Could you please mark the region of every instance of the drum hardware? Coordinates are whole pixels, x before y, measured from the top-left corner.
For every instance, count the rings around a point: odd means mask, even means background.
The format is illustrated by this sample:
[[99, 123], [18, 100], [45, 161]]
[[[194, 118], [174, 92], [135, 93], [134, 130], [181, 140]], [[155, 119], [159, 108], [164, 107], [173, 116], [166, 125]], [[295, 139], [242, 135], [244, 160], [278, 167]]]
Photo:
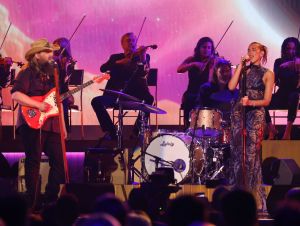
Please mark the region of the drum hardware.
[[200, 184], [204, 183], [205, 185], [205, 182], [208, 178], [208, 165], [207, 152], [209, 145], [209, 138], [205, 137], [203, 137], [202, 141], [202, 145], [204, 157], [204, 174], [202, 178], [201, 179], [201, 174], [196, 176], [198, 176], [198, 183]]
[[190, 157], [192, 160], [192, 183], [195, 183], [195, 173], [197, 177], [197, 184], [203, 184], [209, 178], [208, 171], [208, 167], [207, 150], [210, 146], [211, 143], [217, 140], [221, 133], [222, 113], [217, 109], [202, 107], [204, 108], [199, 108], [192, 110], [191, 115], [191, 126], [188, 131], [189, 135], [190, 133], [193, 141], [193, 137], [198, 137], [201, 141], [204, 157], [204, 167], [203, 165], [204, 173], [198, 170], [194, 166], [194, 161], [195, 155], [193, 152], [194, 148], [192, 147], [193, 143], [191, 143], [190, 150]]
[[[195, 180], [194, 182], [195, 177], [194, 174], [196, 173], [198, 177], [198, 183], [201, 184], [200, 175], [195, 172], [195, 168], [194, 166], [195, 164], [194, 159], [195, 155], [194, 150], [194, 141], [196, 133], [197, 125], [199, 114], [200, 108], [198, 108], [197, 111], [196, 118], [193, 131], [192, 130], [192, 134], [191, 139], [192, 137], [191, 143], [189, 149], [190, 156], [189, 156], [191, 160], [191, 168], [192, 172], [191, 179], [191, 183], [194, 184]], [[206, 162], [205, 159], [205, 152], [204, 155], [204, 162]], [[202, 127], [204, 129], [205, 129], [203, 125]], [[200, 173], [201, 175], [201, 172]]]
[[215, 173], [211, 176], [210, 180], [214, 180], [218, 174], [219, 175], [221, 173], [224, 167], [224, 165], [222, 165], [218, 170], [214, 172]]
[[128, 161], [128, 184], [133, 184], [134, 182], [134, 175], [135, 175], [139, 178], [141, 182], [149, 182], [147, 178], [145, 177], [145, 173], [143, 171], [143, 167], [140, 172], [136, 167], [134, 167], [135, 162], [141, 159], [142, 154], [141, 154], [133, 160], [133, 151], [131, 151], [129, 152]]
[[[124, 150], [123, 145], [123, 117], [126, 115], [124, 114], [123, 113], [123, 107], [127, 107], [125, 106], [127, 105], [123, 104], [122, 100], [131, 100], [139, 102], [141, 102], [142, 101], [135, 97], [125, 93], [121, 91], [112, 90], [106, 89], [99, 89], [105, 93], [116, 97], [116, 99], [115, 103], [118, 107], [118, 122], [116, 134], [117, 136], [117, 150], [120, 155], [119, 160], [120, 164], [123, 166], [125, 166]], [[124, 182], [126, 182], [126, 175], [127, 177], [126, 167], [122, 167], [124, 171]]]
[[[145, 152], [142, 154], [148, 155], [154, 158], [154, 160], [152, 159], [150, 159], [150, 161], [155, 163], [155, 173], [158, 169], [165, 168], [170, 168], [174, 171], [180, 174], [180, 176], [183, 180], [183, 177], [181, 173], [186, 169], [186, 165], [184, 161], [181, 159], [177, 159], [174, 161], [167, 161], [163, 159], [158, 156], [150, 154], [146, 152]], [[160, 163], [160, 167], [159, 165]], [[176, 179], [175, 180], [176, 182]]]
[[[154, 160], [151, 159], [150, 161], [155, 163], [155, 170], [157, 170], [159, 168], [166, 167], [170, 167], [174, 169], [174, 163], [173, 161], [169, 161], [165, 160], [158, 156], [150, 154], [145, 151], [146, 152], [142, 153], [150, 156], [154, 158]], [[161, 167], [159, 167], [159, 164], [161, 164]], [[178, 171], [181, 172], [182, 172], [182, 170]]]
[[141, 110], [139, 114], [141, 114], [140, 123], [141, 127], [139, 133], [139, 142], [141, 146], [141, 155], [140, 155], [135, 159], [133, 159], [133, 154], [132, 150], [129, 154], [128, 159], [128, 184], [132, 184], [134, 181], [134, 175], [137, 175], [144, 183], [144, 181], [148, 182], [144, 175], [143, 168], [141, 168], [141, 172], [136, 168], [134, 166], [135, 162], [139, 159], [141, 158], [143, 151], [144, 153], [146, 143], [146, 141], [147, 143], [145, 134], [146, 128], [150, 127], [149, 126], [148, 123], [145, 117], [145, 113], [142, 111]]
[[[140, 122], [141, 127], [139, 133], [139, 141], [141, 145], [141, 152], [143, 153], [145, 149], [146, 139], [145, 133], [149, 126], [145, 118], [145, 112], [151, 113], [162, 114], [166, 114], [166, 111], [151, 105], [146, 104], [142, 101], [135, 97], [120, 91], [105, 89], [99, 89], [107, 94], [118, 97], [115, 102], [118, 107], [118, 122], [117, 129], [117, 149], [120, 154], [119, 160], [121, 165], [125, 165], [124, 153], [123, 144], [123, 118], [125, 115], [123, 112], [123, 108], [126, 108], [134, 110], [139, 110], [139, 114], [141, 115]], [[143, 176], [143, 172], [139, 172], [134, 166], [134, 164], [140, 157], [140, 156], [133, 160], [133, 151], [128, 152], [128, 174], [126, 171], [126, 167], [124, 167], [124, 174], [128, 179], [129, 184], [133, 183], [133, 178], [135, 174], [142, 178], [146, 182], [146, 178]]]
[[134, 175], [137, 175], [140, 179], [141, 177], [141, 181], [148, 181], [144, 175], [145, 175], [144, 169], [142, 166], [141, 171], [141, 172], [137, 169], [134, 167], [134, 163], [139, 159], [142, 158], [144, 151], [145, 153], [145, 147], [147, 143], [148, 145], [148, 137], [146, 136], [146, 132], [149, 131], [149, 127], [148, 122], [145, 116], [145, 112], [152, 113], [161, 114], [165, 114], [167, 113], [163, 110], [154, 106], [149, 105], [142, 102], [124, 101], [120, 101], [120, 105], [121, 105], [134, 110], [139, 110], [140, 118], [140, 127], [141, 125], [139, 132], [139, 142], [141, 149], [141, 155], [139, 156], [135, 159], [133, 159], [133, 151], [130, 152], [128, 158], [128, 184], [132, 184], [134, 181]]

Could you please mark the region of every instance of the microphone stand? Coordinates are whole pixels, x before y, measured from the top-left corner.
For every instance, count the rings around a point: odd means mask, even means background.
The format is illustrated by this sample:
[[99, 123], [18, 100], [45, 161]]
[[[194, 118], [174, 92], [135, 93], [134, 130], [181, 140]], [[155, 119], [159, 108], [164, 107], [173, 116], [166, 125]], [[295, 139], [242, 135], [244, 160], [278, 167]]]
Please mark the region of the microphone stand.
[[[196, 132], [198, 125], [197, 125], [199, 117], [200, 107], [198, 107], [196, 111], [195, 123], [193, 127], [191, 138], [191, 142], [190, 144], [189, 151], [191, 162], [191, 167], [192, 171], [191, 176], [191, 183], [194, 184], [195, 182], [195, 169], [194, 165], [195, 159], [194, 160], [195, 154], [194, 149], [194, 142], [196, 134]], [[198, 183], [201, 184], [200, 179], [200, 175], [198, 175]], [[202, 129], [203, 135], [205, 130], [203, 127]]]
[[[242, 167], [243, 185], [245, 189], [246, 187], [246, 147], [247, 136], [246, 121], [246, 107], [242, 105], [241, 110], [242, 108]], [[242, 77], [241, 78], [241, 88], [242, 98], [246, 96], [246, 83], [247, 79], [246, 77], [247, 71], [247, 67], [245, 63], [244, 62], [243, 67], [241, 73]]]
[[154, 158], [155, 159], [151, 161], [155, 162], [155, 169], [158, 169], [158, 164], [162, 162], [162, 163], [166, 163], [166, 165], [168, 165], [172, 167], [173, 169], [174, 167], [174, 162], [165, 160], [155, 155], [150, 154], [146, 152], [144, 152], [142, 153], [150, 156]]

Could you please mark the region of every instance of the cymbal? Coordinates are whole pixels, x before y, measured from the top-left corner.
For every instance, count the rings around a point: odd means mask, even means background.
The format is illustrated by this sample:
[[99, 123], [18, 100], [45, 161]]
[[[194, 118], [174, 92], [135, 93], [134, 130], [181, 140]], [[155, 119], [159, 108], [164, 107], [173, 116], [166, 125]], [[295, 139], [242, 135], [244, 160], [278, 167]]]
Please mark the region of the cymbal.
[[144, 112], [160, 114], [166, 114], [167, 112], [157, 107], [143, 103], [139, 102], [129, 101], [120, 101], [119, 104], [120, 104], [124, 107], [134, 110], [140, 110]]
[[120, 97], [120, 99], [125, 99], [134, 101], [141, 102], [141, 100], [135, 97], [128, 94], [124, 93], [120, 91], [107, 89], [98, 89], [108, 94], [113, 95], [117, 97]]

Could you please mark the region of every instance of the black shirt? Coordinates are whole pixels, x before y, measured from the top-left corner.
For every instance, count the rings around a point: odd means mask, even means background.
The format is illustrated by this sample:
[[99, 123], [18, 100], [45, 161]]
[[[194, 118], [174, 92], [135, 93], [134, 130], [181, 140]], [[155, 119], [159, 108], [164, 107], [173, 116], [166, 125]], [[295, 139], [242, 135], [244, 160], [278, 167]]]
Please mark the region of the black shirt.
[[[20, 72], [17, 77], [14, 83], [14, 85], [11, 91], [11, 93], [13, 93], [17, 91], [22, 93], [25, 94], [30, 97], [33, 96], [42, 96], [46, 94], [53, 88], [55, 87], [54, 82], [54, 76], [53, 75], [47, 76], [41, 76], [39, 72], [38, 74], [32, 67], [28, 67]], [[42, 128], [42, 130], [57, 132], [59, 133], [59, 122], [58, 117], [52, 117], [48, 119], [47, 119], [44, 124]], [[21, 115], [21, 110], [20, 107], [18, 111], [17, 128], [26, 123], [22, 114]]]
[[[110, 71], [110, 76], [112, 77], [108, 81], [106, 85], [106, 89], [118, 90], [118, 91], [122, 90], [126, 93], [134, 96], [140, 99], [144, 99], [145, 95], [149, 95], [149, 91], [146, 78], [147, 72], [147, 68], [149, 65], [150, 57], [147, 53], [146, 58], [146, 62], [144, 64], [135, 59], [133, 59], [131, 63], [127, 65], [117, 64], [116, 61], [126, 58], [124, 53], [119, 53], [117, 54], [112, 54], [107, 62], [103, 64], [100, 68], [100, 72], [105, 72]], [[127, 86], [127, 87], [124, 91], [123, 89]]]

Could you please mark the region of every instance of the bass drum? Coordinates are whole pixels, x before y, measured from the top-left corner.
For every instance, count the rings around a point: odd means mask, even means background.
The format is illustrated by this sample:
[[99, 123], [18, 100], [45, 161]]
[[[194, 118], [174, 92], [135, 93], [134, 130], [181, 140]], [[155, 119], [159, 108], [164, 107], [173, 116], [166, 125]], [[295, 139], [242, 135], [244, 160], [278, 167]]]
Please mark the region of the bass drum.
[[[186, 134], [178, 134], [174, 135], [170, 134], [162, 134], [153, 139], [150, 143], [145, 152], [143, 156], [143, 166], [145, 170], [147, 175], [151, 175], [155, 171], [156, 167], [161, 168], [165, 167], [169, 168], [173, 168], [174, 173], [174, 177], [177, 183], [183, 183], [187, 181], [190, 177], [191, 173], [191, 162], [189, 150], [191, 142], [191, 137]], [[194, 139], [194, 163], [195, 169], [197, 173], [201, 173], [203, 169], [204, 164], [204, 160], [203, 151], [198, 140]]]

